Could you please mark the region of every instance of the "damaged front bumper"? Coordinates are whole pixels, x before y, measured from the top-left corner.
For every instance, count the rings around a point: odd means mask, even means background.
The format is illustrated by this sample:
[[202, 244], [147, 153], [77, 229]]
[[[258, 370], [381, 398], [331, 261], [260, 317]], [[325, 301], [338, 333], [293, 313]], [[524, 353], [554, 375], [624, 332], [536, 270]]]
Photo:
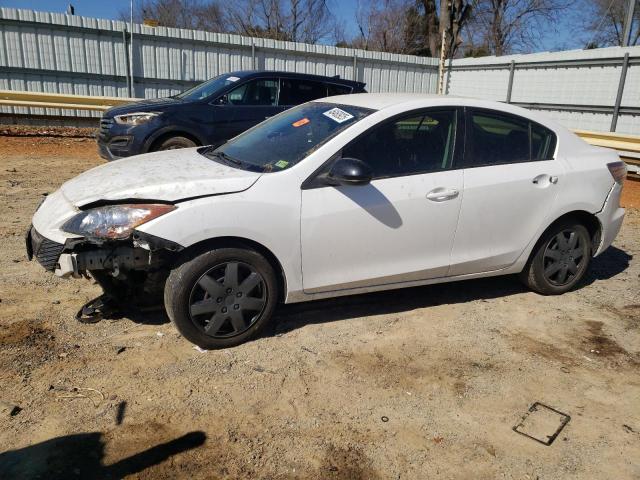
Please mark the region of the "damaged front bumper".
[[69, 239], [63, 244], [58, 243], [42, 235], [31, 225], [26, 235], [26, 249], [29, 260], [35, 259], [47, 270], [62, 278], [73, 277], [78, 278], [91, 271], [108, 270], [113, 277], [118, 277], [121, 271], [134, 270], [147, 270], [158, 266], [165, 259], [162, 251], [169, 252], [176, 252], [182, 249], [180, 245], [140, 232], [135, 232], [131, 239], [125, 241], [107, 242], [96, 241], [89, 239]]
[[112, 272], [113, 276], [118, 276], [121, 269], [128, 270], [143, 270], [147, 268], [151, 265], [151, 259], [150, 252], [143, 249], [136, 249], [128, 247], [120, 247], [109, 251], [99, 250], [76, 253], [64, 253], [60, 255], [54, 271], [57, 276], [64, 278], [71, 276], [79, 279], [85, 271], [108, 270]]
[[44, 237], [31, 226], [27, 232], [26, 237], [26, 247], [28, 260], [31, 260], [35, 257], [40, 264], [48, 271], [54, 271], [56, 267], [58, 260], [64, 249], [64, 245]]

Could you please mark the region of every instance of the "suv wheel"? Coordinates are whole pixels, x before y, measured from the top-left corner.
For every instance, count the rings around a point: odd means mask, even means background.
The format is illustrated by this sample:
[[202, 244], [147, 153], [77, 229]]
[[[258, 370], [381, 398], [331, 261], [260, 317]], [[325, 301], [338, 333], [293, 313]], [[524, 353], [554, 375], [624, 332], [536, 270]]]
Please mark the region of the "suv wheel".
[[163, 141], [154, 151], [170, 150], [175, 149], [190, 148], [198, 146], [195, 142], [188, 138], [180, 136], [174, 136], [176, 137], [171, 137]]
[[269, 322], [274, 312], [278, 296], [278, 282], [273, 268], [267, 260], [255, 251], [236, 248], [220, 248], [200, 254], [184, 262], [171, 272], [165, 285], [165, 305], [168, 315], [179, 331], [186, 339], [203, 348], [211, 349], [235, 346], [257, 336]]
[[588, 230], [581, 224], [576, 221], [568, 221], [559, 223], [546, 231], [536, 246], [531, 258], [521, 274], [522, 281], [533, 290], [544, 295], [555, 295], [564, 293], [570, 290], [582, 279], [588, 268], [591, 258], [591, 240]]

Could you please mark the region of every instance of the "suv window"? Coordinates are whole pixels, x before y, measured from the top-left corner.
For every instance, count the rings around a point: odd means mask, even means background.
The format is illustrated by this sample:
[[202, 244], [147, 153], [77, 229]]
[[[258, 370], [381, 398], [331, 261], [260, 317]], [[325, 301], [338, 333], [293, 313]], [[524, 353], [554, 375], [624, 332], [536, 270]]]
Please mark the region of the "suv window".
[[468, 158], [467, 164], [477, 166], [525, 162], [533, 160], [543, 160], [552, 159], [555, 146], [555, 135], [548, 129], [523, 118], [496, 112], [472, 111], [470, 125], [470, 144], [464, 155]]
[[331, 84], [327, 84], [327, 96], [341, 95], [348, 94], [352, 93], [352, 88], [348, 86], [342, 85]]
[[227, 94], [227, 100], [229, 104], [236, 105], [269, 106], [276, 106], [278, 95], [278, 81], [275, 79], [256, 79], [239, 86]]
[[320, 82], [304, 80], [282, 78], [281, 81], [281, 90], [279, 104], [282, 105], [296, 105], [327, 96], [327, 90], [326, 85]]
[[443, 110], [415, 113], [389, 121], [364, 134], [343, 149], [342, 157], [356, 158], [365, 162], [373, 169], [373, 178], [381, 178], [416, 174], [451, 169], [455, 137], [457, 112], [453, 110]]

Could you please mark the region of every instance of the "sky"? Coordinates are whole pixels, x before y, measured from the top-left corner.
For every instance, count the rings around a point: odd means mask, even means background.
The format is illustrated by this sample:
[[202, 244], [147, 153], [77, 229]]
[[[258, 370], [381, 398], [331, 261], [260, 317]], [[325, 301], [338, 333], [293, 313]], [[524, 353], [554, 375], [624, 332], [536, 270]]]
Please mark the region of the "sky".
[[[130, 0], [0, 0], [0, 6], [64, 13], [69, 3], [74, 5], [76, 15], [100, 18], [119, 19], [120, 12], [129, 10]], [[541, 50], [554, 50], [572, 48], [583, 48], [576, 43], [575, 34], [569, 20], [560, 21], [557, 32], [551, 32], [546, 35], [541, 46]], [[357, 26], [355, 20], [357, 5], [357, 0], [330, 0], [329, 5], [336, 17], [343, 21], [347, 36], [354, 36], [357, 32]]]
[[[105, 1], [99, 0], [0, 0], [0, 6], [5, 7], [21, 8], [44, 11], [59, 12], [65, 12], [70, 2], [75, 8], [75, 14], [83, 16], [102, 18], [117, 19], [121, 11], [128, 11], [130, 7], [130, 0], [109, 0]], [[335, 15], [346, 20], [353, 20], [347, 23], [346, 28], [352, 33], [356, 32], [355, 17], [355, 13], [357, 6], [357, 0], [333, 0], [329, 2], [332, 10]]]

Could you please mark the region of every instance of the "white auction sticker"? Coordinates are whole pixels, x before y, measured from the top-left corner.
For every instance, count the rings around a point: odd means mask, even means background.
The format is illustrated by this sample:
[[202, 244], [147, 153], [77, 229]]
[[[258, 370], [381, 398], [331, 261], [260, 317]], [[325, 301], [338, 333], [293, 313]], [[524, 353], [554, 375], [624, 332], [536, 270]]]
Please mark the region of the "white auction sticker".
[[235, 82], [239, 80], [240, 78], [238, 77], [232, 76], [225, 79], [228, 81]]
[[326, 116], [338, 123], [342, 123], [351, 119], [355, 117], [347, 112], [337, 107], [330, 110], [322, 113]]

